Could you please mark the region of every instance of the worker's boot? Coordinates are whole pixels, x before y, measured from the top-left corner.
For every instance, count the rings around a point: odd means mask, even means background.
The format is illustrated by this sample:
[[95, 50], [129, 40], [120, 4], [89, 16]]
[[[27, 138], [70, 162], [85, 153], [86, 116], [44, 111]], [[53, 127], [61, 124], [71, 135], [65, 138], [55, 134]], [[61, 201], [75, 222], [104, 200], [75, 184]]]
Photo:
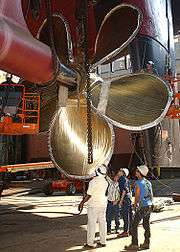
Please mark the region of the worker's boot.
[[119, 238], [128, 237], [129, 236], [129, 232], [121, 232], [123, 233], [119, 234], [118, 235]]
[[97, 247], [106, 247], [106, 244], [103, 244], [99, 242], [97, 243]]
[[84, 243], [84, 248], [94, 249], [95, 247], [96, 246], [92, 246], [86, 243], [85, 245]]
[[140, 249], [149, 249], [150, 247], [150, 243], [149, 242], [145, 242], [142, 244], [140, 244]]
[[119, 235], [119, 229], [117, 229], [116, 228], [115, 233]]
[[126, 251], [127, 250], [138, 251], [139, 250], [139, 246], [135, 244], [131, 244], [129, 245], [124, 247]]
[[108, 229], [107, 231], [107, 235], [110, 235], [111, 233], [111, 229]]

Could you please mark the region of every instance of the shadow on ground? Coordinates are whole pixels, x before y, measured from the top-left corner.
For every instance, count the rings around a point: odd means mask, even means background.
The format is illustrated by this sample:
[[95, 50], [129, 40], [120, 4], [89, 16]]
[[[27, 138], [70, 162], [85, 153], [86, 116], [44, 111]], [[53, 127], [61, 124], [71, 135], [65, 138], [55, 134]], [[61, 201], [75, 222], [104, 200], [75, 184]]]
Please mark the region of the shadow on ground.
[[[26, 252], [31, 251], [57, 251], [61, 252], [66, 251], [74, 251], [70, 250], [72, 247], [81, 246], [82, 242], [86, 240], [86, 230], [82, 226], [86, 224], [87, 220], [86, 215], [82, 215], [66, 216], [55, 218], [50, 218], [37, 215], [41, 212], [31, 213], [27, 212], [25, 213], [20, 210], [30, 210], [34, 208], [34, 206], [23, 206], [18, 208], [16, 205], [9, 204], [7, 205], [0, 205], [0, 217], [1, 221], [0, 228], [1, 240], [0, 247], [0, 251]], [[58, 214], [73, 214], [70, 212], [65, 212], [57, 211]]]

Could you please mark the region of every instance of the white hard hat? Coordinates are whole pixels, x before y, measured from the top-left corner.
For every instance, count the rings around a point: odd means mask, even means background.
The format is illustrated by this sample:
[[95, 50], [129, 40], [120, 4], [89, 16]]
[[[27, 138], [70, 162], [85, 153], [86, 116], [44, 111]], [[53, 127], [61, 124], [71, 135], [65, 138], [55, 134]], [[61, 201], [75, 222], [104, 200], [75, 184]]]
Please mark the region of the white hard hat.
[[142, 166], [137, 166], [137, 168], [142, 175], [145, 176], [147, 175], [149, 170], [147, 166], [145, 165], [140, 165]]
[[129, 170], [126, 168], [122, 168], [122, 171], [125, 173], [126, 177], [129, 175]]
[[107, 171], [107, 169], [106, 165], [103, 164], [103, 165], [98, 166], [96, 169], [96, 173], [99, 177], [101, 175], [105, 176]]

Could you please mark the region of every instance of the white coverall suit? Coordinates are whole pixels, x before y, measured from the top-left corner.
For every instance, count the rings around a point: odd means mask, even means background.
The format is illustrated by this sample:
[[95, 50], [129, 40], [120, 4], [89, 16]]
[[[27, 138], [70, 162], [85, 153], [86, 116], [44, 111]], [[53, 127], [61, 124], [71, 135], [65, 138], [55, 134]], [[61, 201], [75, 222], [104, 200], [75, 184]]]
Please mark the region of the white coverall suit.
[[94, 244], [96, 228], [96, 224], [98, 221], [99, 225], [100, 241], [101, 245], [106, 243], [106, 234], [107, 230], [106, 223], [106, 214], [107, 202], [106, 191], [108, 186], [108, 182], [106, 180], [104, 176], [100, 175], [100, 176], [95, 177], [90, 181], [88, 189], [87, 194], [91, 196], [87, 203], [88, 203], [88, 208], [87, 213], [88, 217], [87, 234], [87, 244], [91, 246], [95, 245]]

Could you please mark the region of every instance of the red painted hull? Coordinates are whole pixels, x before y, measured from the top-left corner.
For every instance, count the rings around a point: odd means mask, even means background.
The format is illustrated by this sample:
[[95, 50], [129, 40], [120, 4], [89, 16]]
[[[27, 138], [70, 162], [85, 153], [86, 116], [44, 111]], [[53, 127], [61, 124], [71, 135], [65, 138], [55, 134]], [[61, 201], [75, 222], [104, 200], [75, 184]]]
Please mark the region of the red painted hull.
[[[2, 0], [0, 2], [1, 7], [0, 11], [1, 17], [0, 21], [1, 25], [0, 34], [0, 46], [2, 50], [0, 57], [0, 65], [1, 69], [11, 72], [31, 82], [42, 83], [51, 79], [53, 71], [52, 68], [52, 57], [50, 48], [42, 42], [38, 42], [36, 38], [46, 18], [45, 5], [45, 1], [41, 1], [42, 3], [40, 7], [38, 19], [33, 19], [32, 11], [29, 5], [29, 1], [23, 0], [6, 1]], [[162, 25], [167, 22], [165, 12], [164, 1], [132, 0], [128, 0], [120, 1], [113, 4], [107, 8], [105, 2], [102, 1], [102, 6], [103, 12], [98, 14], [103, 19], [111, 8], [122, 3], [133, 5], [141, 10], [143, 17], [141, 28], [138, 34], [142, 34], [154, 38], [166, 48], [167, 48], [168, 34], [168, 26]], [[52, 0], [52, 7], [53, 13], [61, 15], [67, 22], [72, 40], [73, 50], [73, 57], [76, 59], [78, 52], [79, 35], [77, 31], [78, 23], [76, 16], [76, 12], [80, 9], [80, 0], [69, 0], [67, 6], [67, 1], [62, 1]], [[96, 13], [97, 6], [90, 5], [88, 14], [89, 16], [88, 30], [89, 46], [89, 52], [90, 58], [95, 57], [95, 45], [99, 29], [101, 24], [98, 20]], [[96, 25], [98, 21], [100, 25]], [[61, 44], [61, 37], [59, 42]]]
[[1, 50], [0, 59], [0, 67], [1, 69], [14, 74], [32, 82], [38, 83], [45, 82], [52, 78], [52, 59], [51, 52], [50, 48], [46, 45], [33, 38], [28, 29], [25, 22], [22, 11], [21, 6], [21, 0], [15, 0], [13, 1], [0, 1], [1, 8], [0, 9], [1, 18], [0, 19], [0, 46]]

